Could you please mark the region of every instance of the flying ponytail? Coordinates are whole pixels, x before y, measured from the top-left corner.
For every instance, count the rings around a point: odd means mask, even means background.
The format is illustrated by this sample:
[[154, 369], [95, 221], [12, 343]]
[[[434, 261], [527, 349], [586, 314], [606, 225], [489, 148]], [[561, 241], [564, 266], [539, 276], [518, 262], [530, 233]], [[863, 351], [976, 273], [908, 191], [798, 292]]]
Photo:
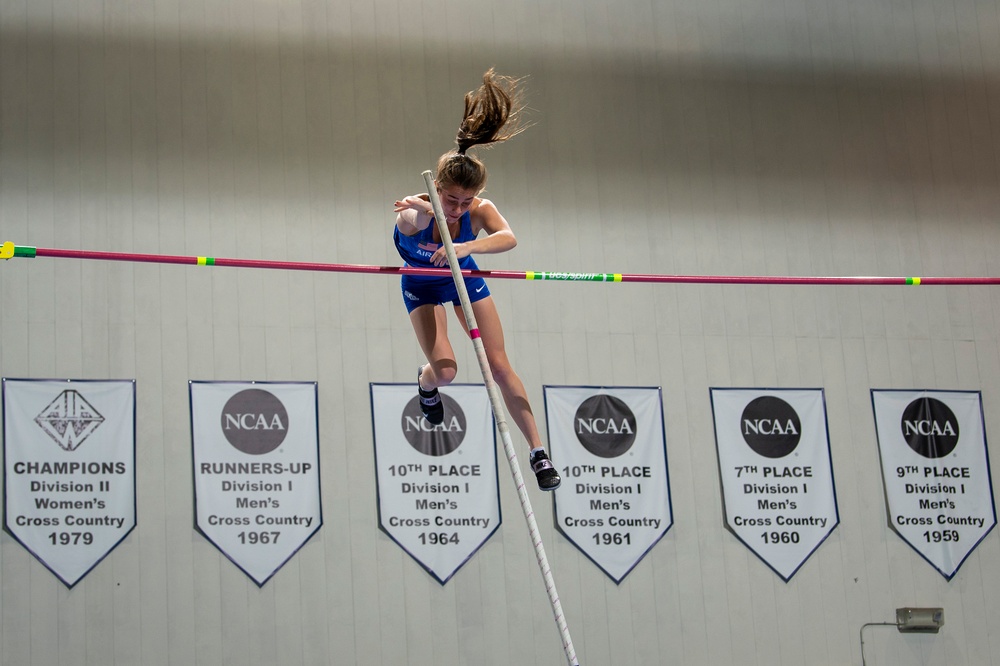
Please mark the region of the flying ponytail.
[[485, 186], [487, 173], [485, 166], [477, 157], [467, 154], [468, 149], [477, 146], [488, 146], [505, 141], [519, 134], [528, 127], [521, 122], [521, 114], [524, 108], [523, 89], [518, 86], [522, 80], [496, 74], [492, 68], [484, 74], [482, 84], [477, 90], [466, 93], [463, 118], [456, 136], [457, 149], [444, 154], [439, 158], [436, 181], [440, 185], [450, 184], [479, 193]]

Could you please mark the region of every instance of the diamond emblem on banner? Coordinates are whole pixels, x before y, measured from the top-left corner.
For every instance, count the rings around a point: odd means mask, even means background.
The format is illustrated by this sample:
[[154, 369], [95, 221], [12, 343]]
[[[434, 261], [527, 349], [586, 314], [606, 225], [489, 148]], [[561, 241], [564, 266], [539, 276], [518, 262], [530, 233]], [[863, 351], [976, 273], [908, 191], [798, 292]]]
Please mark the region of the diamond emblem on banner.
[[63, 449], [69, 451], [74, 450], [104, 422], [104, 418], [77, 390], [65, 390], [54, 400], [35, 418], [35, 422]]

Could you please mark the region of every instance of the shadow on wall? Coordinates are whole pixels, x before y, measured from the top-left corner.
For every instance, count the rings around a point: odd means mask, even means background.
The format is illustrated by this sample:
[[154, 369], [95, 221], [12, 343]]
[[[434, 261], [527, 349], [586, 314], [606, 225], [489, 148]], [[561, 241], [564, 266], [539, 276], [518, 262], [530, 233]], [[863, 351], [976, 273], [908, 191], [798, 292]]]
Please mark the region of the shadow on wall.
[[483, 69], [494, 64], [507, 73], [529, 75], [529, 101], [536, 126], [522, 148], [528, 172], [593, 169], [623, 177], [701, 179], [739, 183], [789, 182], [826, 187], [878, 181], [913, 188], [997, 189], [1000, 107], [989, 102], [1000, 98], [998, 73], [965, 74], [948, 72], [725, 61], [637, 53], [629, 56], [523, 50], [491, 59], [488, 49], [457, 66], [453, 55], [424, 43], [375, 44], [356, 41], [263, 41], [235, 35], [219, 41], [185, 35], [173, 40], [153, 37], [19, 31], [0, 26], [0, 43], [4, 43], [3, 147], [14, 184], [20, 163], [68, 160], [109, 170], [128, 167], [132, 191], [163, 186], [143, 168], [169, 173], [172, 164], [193, 179], [231, 174], [233, 163], [255, 163], [262, 183], [280, 176], [287, 196], [296, 196], [295, 181], [321, 186], [348, 174], [430, 162], [451, 143], [464, 91], [475, 86]]

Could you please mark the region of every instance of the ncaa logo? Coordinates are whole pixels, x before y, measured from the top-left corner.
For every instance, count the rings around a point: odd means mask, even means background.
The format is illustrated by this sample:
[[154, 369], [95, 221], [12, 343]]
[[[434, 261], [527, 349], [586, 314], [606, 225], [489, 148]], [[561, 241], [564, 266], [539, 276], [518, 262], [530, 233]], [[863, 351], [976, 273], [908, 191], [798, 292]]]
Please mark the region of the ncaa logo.
[[744, 409], [741, 418], [741, 433], [748, 446], [759, 455], [769, 458], [781, 458], [791, 453], [799, 444], [801, 433], [801, 422], [795, 410], [785, 401], [774, 396], [761, 396], [749, 402]]
[[911, 449], [923, 457], [934, 459], [949, 455], [957, 447], [959, 436], [959, 426], [956, 416], [944, 402], [930, 397], [923, 397], [913, 401], [904, 409], [901, 420], [901, 433]]
[[444, 421], [437, 425], [430, 424], [424, 417], [419, 405], [419, 397], [415, 396], [406, 405], [401, 416], [401, 429], [406, 440], [415, 449], [424, 455], [435, 456], [442, 456], [452, 453], [463, 443], [467, 430], [467, 419], [458, 402], [443, 392], [438, 392], [444, 407]]
[[584, 400], [577, 409], [574, 419], [574, 430], [577, 438], [586, 450], [594, 455], [604, 458], [613, 458], [623, 455], [631, 448], [636, 438], [636, 417], [626, 403], [620, 399], [606, 394], [599, 394]]
[[222, 411], [221, 418], [221, 428], [226, 438], [233, 447], [244, 453], [252, 455], [262, 455], [275, 450], [284, 440], [287, 434], [289, 424], [287, 411], [282, 402], [270, 392], [260, 389], [254, 388], [241, 391], [233, 395], [227, 402]]

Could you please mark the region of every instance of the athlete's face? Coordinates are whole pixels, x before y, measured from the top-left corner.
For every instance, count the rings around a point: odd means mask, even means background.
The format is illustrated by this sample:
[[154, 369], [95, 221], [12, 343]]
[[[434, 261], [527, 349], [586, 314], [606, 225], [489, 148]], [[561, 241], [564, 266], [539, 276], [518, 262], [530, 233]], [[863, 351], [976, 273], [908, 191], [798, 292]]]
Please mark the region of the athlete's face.
[[442, 207], [448, 222], [456, 222], [471, 206], [477, 193], [472, 190], [467, 190], [455, 185], [437, 186], [437, 191], [441, 201]]

